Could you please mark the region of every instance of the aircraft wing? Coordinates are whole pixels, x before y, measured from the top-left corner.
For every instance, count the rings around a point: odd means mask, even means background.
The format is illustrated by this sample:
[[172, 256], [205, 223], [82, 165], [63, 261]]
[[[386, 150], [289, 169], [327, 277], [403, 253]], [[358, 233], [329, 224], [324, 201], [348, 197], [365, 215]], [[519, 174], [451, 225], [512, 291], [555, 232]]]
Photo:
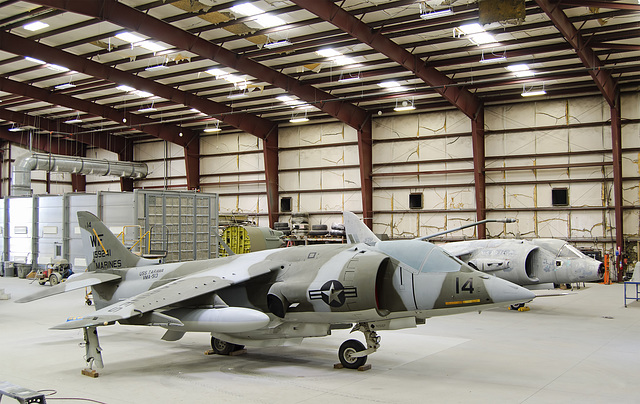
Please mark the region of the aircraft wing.
[[188, 277], [181, 278], [106, 307], [82, 318], [64, 323], [56, 326], [51, 329], [72, 329], [104, 325], [148, 313], [161, 308], [173, 305], [192, 298], [218, 291], [234, 284], [240, 283], [280, 268], [280, 263], [276, 266], [272, 263], [274, 267], [252, 268], [251, 274], [243, 274], [233, 268], [223, 271], [217, 270], [215, 276], [208, 271], [201, 272]]
[[64, 282], [35, 293], [16, 300], [17, 303], [23, 303], [32, 301], [58, 294], [103, 283], [114, 281], [121, 279], [119, 275], [107, 273], [87, 272], [82, 272], [84, 273], [75, 274], [71, 276]]
[[472, 253], [481, 247], [477, 246], [472, 242], [466, 241], [461, 242], [450, 242], [439, 246], [451, 255], [459, 258]]

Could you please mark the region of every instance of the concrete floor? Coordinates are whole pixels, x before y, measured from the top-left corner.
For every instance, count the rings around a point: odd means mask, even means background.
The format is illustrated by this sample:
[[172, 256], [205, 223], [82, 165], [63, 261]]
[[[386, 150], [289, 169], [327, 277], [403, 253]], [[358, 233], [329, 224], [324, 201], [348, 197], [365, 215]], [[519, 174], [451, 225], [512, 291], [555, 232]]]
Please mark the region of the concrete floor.
[[[250, 348], [247, 355], [237, 357], [205, 356], [209, 341], [208, 334], [188, 334], [178, 342], [160, 341], [164, 329], [115, 325], [98, 329], [105, 365], [96, 380], [80, 374], [84, 364], [81, 331], [55, 331], [47, 328], [65, 321], [68, 316], [85, 315], [95, 309], [84, 305], [84, 289], [25, 304], [16, 304], [13, 300], [46, 287], [19, 278], [0, 278], [0, 288], [11, 294], [11, 300], [0, 300], [0, 380], [36, 390], [49, 390], [56, 403], [72, 403], [71, 398], [83, 398], [105, 403], [195, 403], [208, 402], [231, 403], [400, 403], [419, 402], [452, 403], [638, 403], [640, 399], [638, 370], [640, 366], [640, 302], [632, 302], [624, 309], [622, 286], [591, 284], [569, 296], [540, 298], [531, 303], [529, 312], [516, 312], [502, 309], [430, 319], [427, 324], [414, 329], [380, 332], [383, 347], [369, 358], [372, 369], [365, 372], [333, 369], [338, 346], [348, 338], [348, 331], [337, 331], [330, 337], [310, 339], [295, 347]], [[359, 332], [355, 337], [364, 340]]]

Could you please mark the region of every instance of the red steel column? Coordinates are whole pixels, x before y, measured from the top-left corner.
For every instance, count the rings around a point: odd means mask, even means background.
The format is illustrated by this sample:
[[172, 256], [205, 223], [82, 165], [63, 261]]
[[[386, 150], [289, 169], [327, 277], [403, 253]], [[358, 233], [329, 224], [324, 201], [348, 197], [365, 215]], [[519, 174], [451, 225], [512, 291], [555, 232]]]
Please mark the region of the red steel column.
[[[614, 183], [613, 181], [616, 240], [616, 245], [622, 251], [624, 251], [623, 222], [623, 212], [622, 205], [623, 201], [622, 186], [622, 147], [621, 126], [620, 103], [620, 96], [618, 93], [615, 105], [610, 108], [611, 116], [612, 151]], [[617, 281], [621, 282], [623, 275], [620, 264], [623, 255], [618, 255], [616, 259], [616, 268], [618, 275]]]
[[361, 192], [363, 211], [363, 221], [371, 230], [373, 225], [372, 186], [372, 121], [370, 115], [363, 125], [358, 131], [358, 146], [360, 166]]
[[[485, 183], [485, 156], [484, 123], [484, 108], [481, 108], [476, 117], [472, 121], [472, 141], [474, 172], [475, 195], [477, 222], [486, 219]], [[477, 225], [477, 235], [478, 239], [486, 239], [486, 224]]]
[[263, 156], [264, 160], [268, 210], [269, 222], [269, 227], [273, 228], [275, 222], [277, 222], [279, 218], [279, 187], [278, 166], [279, 162], [278, 155], [278, 130], [275, 126], [270, 133], [263, 139]]

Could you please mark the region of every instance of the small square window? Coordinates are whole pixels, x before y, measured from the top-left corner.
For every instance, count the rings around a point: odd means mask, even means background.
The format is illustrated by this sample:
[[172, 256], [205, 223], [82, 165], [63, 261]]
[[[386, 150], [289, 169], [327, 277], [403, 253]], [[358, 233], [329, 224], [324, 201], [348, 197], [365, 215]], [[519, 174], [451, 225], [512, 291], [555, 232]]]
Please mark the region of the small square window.
[[282, 197], [280, 201], [280, 212], [291, 212], [292, 198], [290, 197]]
[[551, 193], [552, 199], [552, 205], [555, 206], [567, 206], [568, 204], [568, 189], [566, 188], [554, 188]]
[[423, 194], [421, 193], [413, 193], [409, 195], [409, 205], [410, 209], [422, 209], [423, 207]]

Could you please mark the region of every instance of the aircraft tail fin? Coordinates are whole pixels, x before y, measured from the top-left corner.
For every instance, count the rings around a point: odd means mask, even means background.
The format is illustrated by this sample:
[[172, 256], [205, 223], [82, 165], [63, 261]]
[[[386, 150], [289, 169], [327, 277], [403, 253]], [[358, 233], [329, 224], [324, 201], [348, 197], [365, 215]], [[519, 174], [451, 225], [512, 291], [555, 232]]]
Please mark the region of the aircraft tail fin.
[[343, 214], [347, 241], [349, 244], [362, 243], [373, 245], [377, 243], [380, 239], [353, 213], [346, 210]]
[[83, 247], [86, 255], [88, 266], [88, 271], [102, 272], [108, 270], [118, 269], [157, 264], [159, 261], [142, 258], [133, 253], [119, 241], [103, 222], [98, 217], [91, 213], [86, 211], [80, 211], [77, 213], [79, 225], [82, 230]]

